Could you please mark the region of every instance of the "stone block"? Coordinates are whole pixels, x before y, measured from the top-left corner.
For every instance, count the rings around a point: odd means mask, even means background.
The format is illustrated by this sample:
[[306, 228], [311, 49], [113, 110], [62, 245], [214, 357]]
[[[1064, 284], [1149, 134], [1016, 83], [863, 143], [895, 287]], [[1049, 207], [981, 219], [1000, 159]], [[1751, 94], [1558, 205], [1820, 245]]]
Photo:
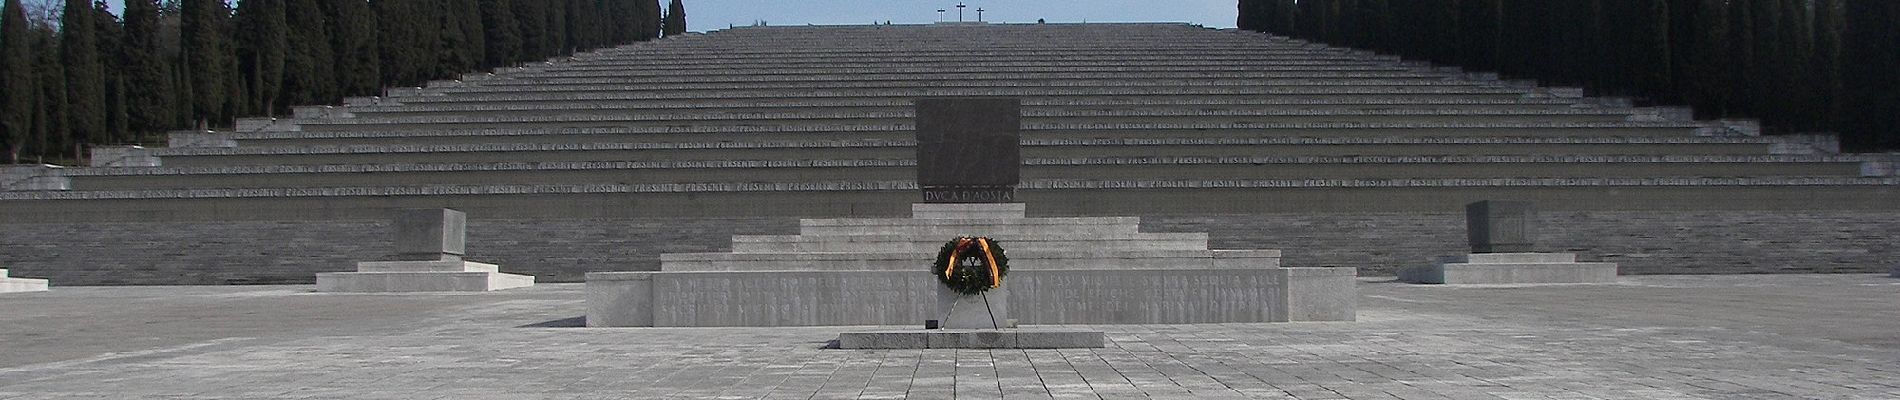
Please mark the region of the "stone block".
[[159, 157], [153, 154], [152, 150], [139, 146], [95, 146], [90, 148], [90, 156], [89, 164], [93, 167], [156, 167], [162, 165]]
[[47, 291], [49, 288], [49, 281], [44, 279], [37, 279], [10, 277], [8, 269], [0, 269], [0, 293], [10, 293], [33, 292]]
[[1900, 278], [1900, 266], [1893, 266], [1890, 272], [1890, 277]]
[[1284, 268], [1286, 288], [1284, 292], [1284, 310], [1276, 310], [1273, 322], [1355, 321], [1357, 304], [1356, 268], [1334, 268]]
[[849, 332], [840, 334], [838, 341], [840, 349], [1044, 349], [1101, 348], [1106, 346], [1105, 334], [1100, 331], [1049, 330], [1035, 329], [969, 330], [946, 330], [924, 330]]
[[1403, 282], [1433, 284], [1561, 284], [1614, 283], [1618, 274], [1618, 265], [1614, 263], [1595, 263], [1575, 262], [1575, 255], [1563, 253], [1508, 253], [1483, 255], [1475, 254], [1463, 257], [1449, 257], [1440, 260], [1432, 265], [1407, 268], [1399, 272], [1399, 279]]
[[398, 211], [394, 223], [394, 235], [395, 255], [398, 260], [410, 261], [459, 260], [466, 252], [466, 216], [463, 212], [451, 209], [410, 209]]
[[71, 178], [62, 175], [64, 167], [47, 164], [36, 165], [30, 164], [18, 164], [16, 165], [0, 165], [0, 191], [62, 191], [71, 189]]
[[457, 260], [437, 260], [435, 261], [397, 261], [375, 262], [361, 262], [357, 263], [358, 272], [499, 272], [497, 265]]
[[1466, 206], [1468, 239], [1473, 253], [1520, 253], [1534, 250], [1535, 225], [1536, 221], [1532, 204], [1524, 201], [1501, 201], [1491, 200], [1471, 203]]
[[477, 292], [501, 290], [532, 286], [535, 280], [533, 276], [487, 272], [341, 272], [317, 274], [317, 292], [389, 293], [430, 292]]
[[654, 327], [653, 272], [592, 272], [585, 275], [585, 291], [587, 299], [586, 325], [590, 327]]

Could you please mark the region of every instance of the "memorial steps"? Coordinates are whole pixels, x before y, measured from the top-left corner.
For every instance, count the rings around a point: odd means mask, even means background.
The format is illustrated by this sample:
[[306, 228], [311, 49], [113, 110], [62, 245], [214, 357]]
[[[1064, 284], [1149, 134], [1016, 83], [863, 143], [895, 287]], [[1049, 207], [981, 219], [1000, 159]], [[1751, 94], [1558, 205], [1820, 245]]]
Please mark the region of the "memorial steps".
[[[1585, 97], [1580, 89], [1553, 87], [1272, 36], [1171, 24], [1026, 25], [741, 28], [630, 45], [389, 91], [385, 97], [348, 99], [342, 106], [300, 106], [286, 119], [241, 119], [233, 131], [173, 133], [169, 148], [98, 147], [91, 167], [8, 167], [0, 176], [0, 214], [12, 223], [63, 223], [378, 220], [397, 208], [455, 207], [483, 221], [655, 220], [684, 236], [690, 244], [611, 243], [609, 253], [582, 254], [545, 265], [502, 260], [548, 278], [573, 281], [584, 271], [653, 269], [663, 252], [727, 250], [812, 251], [864, 245], [907, 258], [929, 244], [876, 235], [819, 241], [704, 231], [696, 218], [814, 218], [900, 216], [916, 198], [911, 101], [933, 96], [1003, 96], [1023, 99], [1024, 184], [1020, 195], [1039, 216], [1171, 215], [1157, 226], [1209, 216], [1240, 215], [1267, 218], [1314, 213], [1444, 213], [1477, 199], [1508, 198], [1534, 201], [1549, 210], [1656, 212], [1685, 210], [1891, 212], [1899, 182], [1889, 156], [1841, 154], [1830, 136], [1759, 136], [1753, 121], [1697, 121], [1687, 109], [1634, 107], [1625, 99]], [[1380, 261], [1307, 259], [1301, 262], [1383, 268], [1446, 253], [1435, 248]], [[1212, 243], [1258, 240], [1268, 225], [1226, 229]], [[1179, 238], [1131, 237], [1118, 240], [1180, 250]], [[1286, 231], [1301, 238], [1330, 235], [1319, 224]], [[1299, 257], [1348, 253], [1337, 245], [1317, 245]], [[1069, 246], [1054, 238], [1024, 236], [1033, 248]], [[1248, 247], [1293, 248], [1306, 245], [1248, 242]], [[525, 249], [497, 249], [502, 254], [541, 254]], [[585, 260], [621, 260], [603, 267]]]

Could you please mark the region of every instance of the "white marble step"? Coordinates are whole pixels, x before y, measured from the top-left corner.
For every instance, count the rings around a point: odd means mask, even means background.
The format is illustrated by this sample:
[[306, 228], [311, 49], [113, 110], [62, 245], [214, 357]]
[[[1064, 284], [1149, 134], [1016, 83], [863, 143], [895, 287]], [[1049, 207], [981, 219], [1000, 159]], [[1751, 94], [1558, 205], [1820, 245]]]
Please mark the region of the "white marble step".
[[[1279, 268], [1280, 250], [1173, 250], [1127, 251], [1109, 248], [1056, 251], [1007, 251], [1010, 268], [1044, 270], [1094, 269], [1116, 270], [1129, 269], [1200, 269]], [[873, 253], [869, 252], [807, 253], [691, 253], [663, 254], [661, 270], [671, 272], [698, 271], [799, 271], [850, 270], [927, 270], [937, 252], [933, 250], [928, 252]]]
[[1087, 218], [1020, 218], [988, 219], [807, 219], [800, 222], [801, 234], [817, 236], [846, 235], [885, 235], [915, 237], [950, 237], [979, 235], [990, 236], [1024, 236], [1031, 235], [1054, 236], [1064, 235], [1086, 237], [1101, 235], [1133, 234], [1139, 232], [1140, 219], [1136, 217], [1091, 217]]
[[[923, 253], [937, 250], [950, 238], [885, 235], [786, 236], [733, 236], [733, 253], [826, 252], [882, 252]], [[1135, 233], [1080, 237], [1069, 235], [989, 235], [1010, 251], [1056, 251], [1080, 248], [1112, 248], [1135, 251], [1140, 250], [1206, 250], [1208, 237], [1206, 233]]]

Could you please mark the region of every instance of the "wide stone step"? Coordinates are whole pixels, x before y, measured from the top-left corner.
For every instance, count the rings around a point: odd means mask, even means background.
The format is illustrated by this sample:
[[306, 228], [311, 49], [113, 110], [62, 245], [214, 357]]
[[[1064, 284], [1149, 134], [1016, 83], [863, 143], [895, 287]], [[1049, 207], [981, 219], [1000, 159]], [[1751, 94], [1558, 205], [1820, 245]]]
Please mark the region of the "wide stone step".
[[[664, 184], [785, 183], [907, 180], [915, 176], [915, 163], [908, 160], [860, 160], [768, 162], [769, 161], [623, 162], [444, 164], [89, 168], [57, 172], [72, 179], [70, 190], [124, 190], [212, 188], [273, 188], [436, 185], [624, 184], [629, 185]], [[1022, 170], [1024, 180], [1137, 180], [1362, 179], [1604, 178], [1857, 177], [1862, 171], [1861, 161], [1817, 159], [1776, 161], [1594, 161], [1581, 157], [1513, 157], [1519, 161], [1485, 161], [1490, 156], [1470, 157], [1468, 162], [1422, 156], [1369, 158], [1362, 160], [1241, 159], [1196, 161], [1107, 159], [1066, 161], [1062, 164], [1028, 164]], [[1437, 158], [1442, 161], [1385, 161], [1381, 159]]]
[[[915, 135], [907, 124], [849, 125], [814, 127], [788, 126], [757, 127], [737, 126], [566, 128], [456, 128], [396, 130], [382, 129], [215, 134], [174, 141], [174, 146], [197, 146], [201, 143], [242, 143], [247, 146], [294, 146], [350, 144], [379, 145], [419, 145], [527, 143], [569, 144], [582, 143], [663, 143], [801, 139], [816, 140], [901, 140]], [[1029, 139], [1139, 139], [1162, 138], [1233, 139], [1246, 140], [1312, 137], [1334, 139], [1397, 137], [1486, 139], [1516, 137], [1532, 138], [1679, 137], [1729, 135], [1726, 129], [1695, 123], [1669, 122], [1619, 122], [1611, 123], [1497, 123], [1493, 124], [1445, 123], [1180, 124], [1082, 124], [1029, 126], [1022, 134]], [[216, 147], [229, 145], [203, 144]]]
[[[554, 125], [565, 127], [757, 127], [761, 129], [802, 129], [807, 130], [844, 125], [895, 125], [908, 123], [909, 117], [804, 116], [786, 115], [763, 117], [740, 115], [674, 115], [662, 116], [577, 114], [561, 113], [556, 115], [518, 116], [456, 115], [385, 118], [314, 120], [298, 124], [299, 129], [307, 131], [378, 129], [432, 129], [521, 128]], [[1022, 117], [1027, 126], [1062, 126], [1076, 124], [1100, 124], [1106, 126], [1129, 124], [1192, 126], [1213, 121], [1222, 124], [1236, 125], [1361, 123], [1410, 124], [1594, 123], [1629, 121], [1637, 117], [1626, 113], [1548, 111], [1540, 113], [1515, 113], [1463, 112], [1447, 110], [1442, 112], [1394, 112], [1372, 111], [1356, 113], [1289, 113], [1285, 115], [1243, 115], [1221, 116], [1196, 115], [1074, 116]]]
[[[799, 235], [747, 236], [733, 236], [733, 253], [826, 252], [860, 252], [925, 253], [937, 251], [950, 238], [942, 237], [923, 237], [892, 235], [838, 235], [816, 236]], [[1206, 250], [1208, 237], [1206, 233], [1145, 233], [1123, 234], [1118, 233], [1079, 237], [1072, 235], [1019, 235], [985, 234], [1010, 251], [1028, 251], [1032, 252], [1070, 250], [1081, 248], [1110, 248], [1128, 251], [1163, 250]]]
[[[1007, 250], [1011, 270], [1054, 270], [1205, 269], [1229, 269], [1280, 268], [1280, 250], [1143, 250], [1137, 251], [1100, 248], [1062, 251], [1027, 251]], [[783, 253], [695, 253], [663, 254], [661, 271], [672, 272], [713, 271], [880, 271], [903, 270], [927, 271], [936, 256], [935, 250], [926, 252], [874, 253], [864, 252], [830, 253], [791, 252]]]
[[[464, 115], [503, 116], [606, 115], [622, 116], [643, 115], [711, 115], [738, 113], [842, 114], [853, 113], [906, 113], [913, 105], [863, 105], [841, 104], [731, 106], [708, 106], [690, 107], [678, 104], [648, 108], [636, 101], [590, 102], [480, 103], [426, 103], [409, 105], [354, 108], [346, 110], [356, 118], [373, 119]], [[1567, 102], [1533, 103], [1474, 102], [1467, 104], [1282, 104], [1248, 105], [1173, 104], [1040, 106], [1025, 107], [1025, 115], [1068, 115], [1116, 112], [1127, 116], [1102, 118], [1123, 118], [1146, 114], [1184, 114], [1237, 115], [1319, 113], [1350, 115], [1405, 110], [1423, 114], [1495, 112], [1565, 114], [1578, 109], [1602, 110], [1606, 114], [1630, 113], [1630, 109], [1589, 107]]]
[[1405, 71], [1383, 72], [1334, 72], [1202, 71], [1063, 72], [997, 72], [953, 73], [947, 72], [925, 73], [870, 73], [855, 71], [850, 73], [785, 74], [785, 73], [746, 75], [712, 74], [680, 74], [661, 76], [630, 76], [622, 74], [526, 73], [508, 75], [503, 79], [483, 80], [475, 83], [487, 87], [556, 85], [686, 83], [785, 82], [925, 82], [949, 80], [1056, 80], [1079, 79], [1117, 79], [1130, 80], [1194, 78], [1199, 79], [1257, 79], [1269, 84], [1276, 81], [1327, 79], [1405, 80], [1416, 79], [1448, 80], [1444, 75]]
[[[785, 141], [756, 140], [748, 142], [621, 143], [510, 143], [429, 145], [253, 146], [230, 148], [168, 148], [151, 150], [168, 167], [191, 167], [239, 165], [289, 165], [530, 162], [689, 161], [738, 160], [788, 161], [806, 159], [908, 159], [915, 155], [913, 140]], [[1274, 138], [1234, 139], [1170, 138], [1136, 139], [1056, 139], [1024, 141], [1023, 155], [1032, 158], [1111, 157], [1200, 157], [1474, 155], [1761, 155], [1801, 143], [1789, 142], [1785, 147], [1772, 137], [1619, 137], [1585, 138]]]
[[[437, 207], [452, 203], [456, 209], [500, 219], [545, 218], [731, 218], [844, 215], [899, 215], [909, 212], [890, 205], [914, 202], [921, 198], [913, 181], [866, 181], [860, 182], [742, 183], [631, 185], [427, 185], [277, 189], [212, 188], [110, 191], [0, 191], [10, 222], [249, 221], [383, 219], [394, 209]], [[1870, 211], [1899, 209], [1890, 199], [1900, 194], [1900, 177], [1743, 177], [1735, 178], [1606, 178], [1356, 179], [1112, 181], [1024, 181], [1017, 199], [1069, 215], [1198, 215], [1319, 212], [1442, 212], [1475, 201], [1504, 197], [1536, 202], [1543, 208], [1569, 210], [1804, 210], [1817, 208]]]
[[1288, 76], [1373, 75], [1395, 77], [1448, 77], [1448, 74], [1425, 72], [1413, 67], [1368, 65], [1265, 65], [1243, 64], [1206, 65], [1130, 64], [1101, 63], [1097, 65], [1044, 66], [1022, 65], [938, 65], [929, 67], [879, 64], [839, 64], [819, 66], [764, 66], [741, 68], [675, 68], [656, 70], [607, 70], [603, 69], [557, 70], [552, 67], [531, 67], [491, 74], [468, 76], [484, 84], [515, 79], [611, 77], [634, 79], [661, 78], [683, 76], [701, 77], [843, 75], [862, 75], [866, 76], [895, 75], [941, 76], [949, 74], [1026, 74], [1071, 72], [1083, 74], [1108, 73], [1138, 73], [1159, 74], [1182, 73], [1249, 73]]
[[1486, 85], [1478, 82], [1435, 79], [1240, 79], [1218, 78], [1162, 78], [1135, 80], [1103, 79], [1046, 79], [923, 80], [899, 81], [828, 81], [770, 82], [669, 83], [617, 84], [546, 84], [527, 86], [492, 86], [470, 85], [427, 88], [436, 92], [450, 94], [465, 93], [584, 92], [612, 92], [736, 90], [815, 90], [857, 88], [874, 89], [1003, 88], [1047, 88], [1080, 87], [1094, 88], [1203, 86], [1220, 87], [1371, 87], [1383, 90], [1405, 87], [1476, 87]]
[[1063, 218], [950, 219], [805, 219], [800, 221], [800, 234], [811, 236], [879, 235], [934, 238], [950, 238], [967, 235], [1037, 236], [1064, 235], [1079, 237], [1125, 237], [1139, 233], [1140, 219], [1132, 217], [1101, 217], [1079, 218]]
[[425, 89], [426, 94], [393, 96], [393, 100], [405, 104], [433, 102], [620, 100], [655, 100], [857, 98], [913, 99], [924, 97], [990, 96], [1029, 97], [1081, 96], [1104, 97], [1193, 98], [1208, 96], [1245, 96], [1305, 99], [1387, 99], [1403, 97], [1428, 100], [1495, 99], [1519, 98], [1539, 95], [1530, 89], [1498, 86], [1303, 86], [1158, 86], [1091, 87], [1081, 86], [1059, 87], [1024, 87], [1020, 86], [909, 88], [831, 88], [716, 90], [625, 91], [564, 92], [522, 91], [487, 93], [460, 93], [450, 96], [435, 89]]
[[[405, 104], [373, 105], [314, 109], [320, 114], [347, 114], [361, 116], [380, 113], [459, 112], [485, 112], [519, 110], [578, 110], [601, 109], [634, 110], [719, 109], [740, 112], [775, 112], [805, 110], [836, 111], [842, 109], [869, 111], [904, 111], [913, 108], [915, 99], [892, 97], [834, 98], [688, 99], [663, 100], [643, 99], [601, 100], [576, 100], [540, 99], [529, 101], [503, 101], [468, 99], [461, 96], [443, 96]], [[1430, 97], [1322, 97], [1174, 96], [1137, 97], [1129, 96], [1051, 96], [1025, 98], [1021, 100], [1026, 109], [1057, 111], [1085, 109], [1208, 109], [1213, 110], [1254, 109], [1343, 108], [1347, 109], [1404, 107], [1425, 108], [1490, 108], [1502, 106], [1532, 109], [1605, 106], [1581, 103], [1576, 99], [1482, 96], [1467, 98]]]

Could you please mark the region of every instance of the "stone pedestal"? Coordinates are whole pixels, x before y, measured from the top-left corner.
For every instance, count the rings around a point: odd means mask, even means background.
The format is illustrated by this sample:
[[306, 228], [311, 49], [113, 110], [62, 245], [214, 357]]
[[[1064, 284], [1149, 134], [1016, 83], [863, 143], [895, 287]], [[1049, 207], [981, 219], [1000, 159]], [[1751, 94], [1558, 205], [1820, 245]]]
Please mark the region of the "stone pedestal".
[[[990, 328], [1014, 319], [1024, 326], [1076, 324], [1163, 324], [1349, 321], [1356, 319], [1356, 268], [1281, 268], [1279, 250], [1209, 250], [1205, 233], [1141, 233], [1139, 217], [1027, 218], [1024, 204], [914, 204], [912, 218], [801, 219], [799, 235], [735, 236], [731, 253], [663, 254], [659, 271], [586, 273], [588, 327], [861, 326], [920, 326], [925, 319], [946, 320], [950, 328]], [[964, 298], [948, 291], [922, 267], [935, 257], [945, 240], [966, 234], [996, 238], [1010, 258], [1011, 269], [1003, 287], [989, 291], [989, 307], [983, 307], [983, 296]], [[947, 318], [954, 303], [959, 315]]]
[[1105, 334], [1100, 331], [1045, 329], [959, 330], [942, 329], [938, 330], [903, 330], [842, 333], [838, 340], [838, 349], [1041, 349], [1104, 348], [1106, 343]]
[[947, 329], [996, 329], [1009, 327], [1008, 296], [1007, 286], [995, 288], [978, 295], [965, 295], [957, 293], [938, 284], [937, 296], [939, 307], [938, 315], [942, 315], [942, 328]]
[[1593, 263], [1577, 262], [1575, 254], [1565, 253], [1483, 253], [1442, 259], [1429, 266], [1408, 268], [1400, 272], [1400, 279], [1405, 282], [1432, 284], [1550, 284], [1573, 283], [1611, 283], [1616, 281], [1618, 265], [1614, 263]]
[[1618, 266], [1613, 263], [1578, 263], [1573, 253], [1535, 253], [1536, 216], [1532, 202], [1496, 200], [1471, 203], [1467, 205], [1467, 232], [1472, 254], [1435, 260], [1434, 265], [1406, 268], [1399, 271], [1399, 279], [1404, 282], [1434, 284], [1525, 284], [1604, 283], [1615, 282]]
[[36, 292], [43, 291], [47, 291], [49, 286], [48, 281], [44, 279], [35, 279], [10, 277], [8, 269], [0, 269], [0, 293]]
[[450, 209], [421, 209], [400, 211], [394, 222], [395, 261], [359, 262], [355, 272], [321, 273], [317, 275], [317, 291], [370, 293], [415, 292], [490, 291], [533, 286], [534, 276], [501, 273], [496, 265], [465, 261], [466, 218], [464, 213]]

